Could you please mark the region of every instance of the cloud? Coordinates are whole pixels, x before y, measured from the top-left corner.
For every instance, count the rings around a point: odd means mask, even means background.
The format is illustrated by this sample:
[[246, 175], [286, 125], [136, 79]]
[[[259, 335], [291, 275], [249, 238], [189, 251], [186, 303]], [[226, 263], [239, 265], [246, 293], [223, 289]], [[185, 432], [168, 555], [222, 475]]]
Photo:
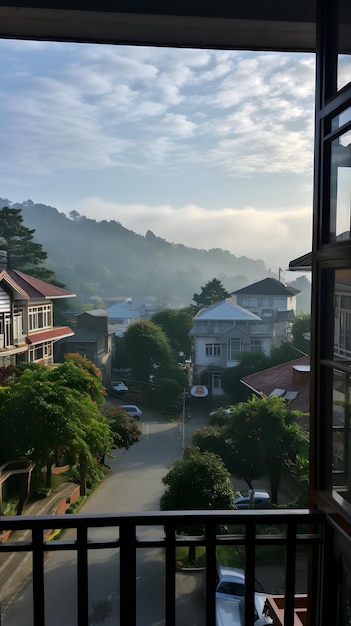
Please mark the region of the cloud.
[[172, 205], [120, 204], [109, 203], [98, 197], [89, 197], [79, 203], [65, 209], [67, 215], [72, 208], [89, 218], [119, 221], [124, 227], [143, 235], [150, 229], [158, 236], [176, 244], [182, 243], [187, 246], [202, 249], [209, 249], [217, 247], [228, 250], [237, 256], [244, 255], [254, 259], [264, 259], [269, 266], [287, 268], [290, 260], [309, 251], [311, 244], [311, 206], [299, 207], [288, 205], [278, 211], [263, 211], [254, 207], [221, 207], [215, 210], [210, 210], [194, 204], [185, 205], [177, 209]]

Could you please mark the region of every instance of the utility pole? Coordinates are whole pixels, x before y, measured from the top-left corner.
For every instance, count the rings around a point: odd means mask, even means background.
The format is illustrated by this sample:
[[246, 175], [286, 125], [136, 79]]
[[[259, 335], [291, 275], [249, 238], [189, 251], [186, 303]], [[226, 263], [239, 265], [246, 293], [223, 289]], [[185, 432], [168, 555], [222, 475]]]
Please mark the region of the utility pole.
[[183, 390], [183, 400], [182, 419], [182, 448], [184, 451], [185, 443], [185, 387]]

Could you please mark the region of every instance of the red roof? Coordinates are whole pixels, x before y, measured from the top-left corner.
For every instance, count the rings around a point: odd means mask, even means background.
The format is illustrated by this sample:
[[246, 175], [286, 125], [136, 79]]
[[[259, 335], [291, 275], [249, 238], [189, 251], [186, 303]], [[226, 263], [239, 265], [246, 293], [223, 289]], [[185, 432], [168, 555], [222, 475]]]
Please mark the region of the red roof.
[[61, 338], [72, 336], [74, 335], [74, 331], [70, 328], [66, 326], [62, 327], [59, 327], [41, 331], [32, 333], [27, 336], [27, 342], [31, 345], [41, 343], [45, 341], [63, 339]]
[[309, 413], [310, 407], [309, 403], [310, 397], [310, 378], [309, 373], [310, 357], [307, 355], [297, 359], [254, 373], [242, 378], [241, 381], [252, 389], [267, 396], [271, 395], [273, 391], [278, 390], [285, 392], [277, 395], [285, 396], [287, 392], [297, 392], [297, 396], [288, 402], [289, 409], [299, 411], [303, 413]]
[[69, 297], [75, 297], [74, 293], [52, 284], [26, 274], [17, 270], [12, 269], [8, 270], [4, 270], [0, 272], [0, 281], [3, 280], [7, 281], [13, 288], [17, 288], [24, 298], [29, 299], [40, 298], [51, 299]]

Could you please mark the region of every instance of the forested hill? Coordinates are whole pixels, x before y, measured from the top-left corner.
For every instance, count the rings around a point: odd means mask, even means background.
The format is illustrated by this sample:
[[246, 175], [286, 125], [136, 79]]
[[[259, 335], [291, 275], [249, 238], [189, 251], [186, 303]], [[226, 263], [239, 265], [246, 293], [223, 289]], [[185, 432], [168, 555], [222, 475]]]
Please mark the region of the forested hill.
[[58, 280], [80, 297], [85, 299], [94, 296], [109, 298], [120, 296], [154, 296], [165, 301], [171, 298], [179, 299], [179, 305], [190, 305], [194, 292], [200, 292], [201, 286], [214, 277], [218, 278], [226, 289], [230, 292], [268, 276], [268, 271], [263, 260], [254, 260], [243, 256], [237, 257], [229, 252], [221, 249], [202, 250], [168, 242], [149, 231], [143, 236], [125, 228], [118, 221], [96, 221], [72, 212], [69, 217], [53, 207], [27, 201], [19, 204], [0, 197], [0, 208], [7, 206], [22, 209], [24, 225], [35, 230], [35, 240], [41, 244], [48, 255], [46, 266], [54, 271]]

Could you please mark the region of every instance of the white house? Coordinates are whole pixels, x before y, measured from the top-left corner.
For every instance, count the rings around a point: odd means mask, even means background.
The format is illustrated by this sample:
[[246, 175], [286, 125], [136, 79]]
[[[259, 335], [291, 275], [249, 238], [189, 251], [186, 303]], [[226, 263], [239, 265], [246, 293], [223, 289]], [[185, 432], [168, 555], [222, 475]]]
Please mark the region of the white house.
[[213, 394], [222, 394], [221, 381], [221, 373], [225, 368], [237, 365], [242, 352], [255, 351], [262, 351], [269, 354], [271, 341], [270, 330], [258, 315], [236, 304], [233, 298], [228, 298], [223, 301], [200, 310], [195, 317], [193, 326], [189, 334], [194, 340], [194, 367], [193, 378], [195, 383], [206, 385]]
[[291, 338], [291, 325], [296, 314], [296, 299], [300, 291], [292, 287], [288, 286], [273, 278], [267, 278], [233, 292], [231, 295], [239, 305], [261, 317], [262, 321], [271, 326], [272, 334], [272, 342], [275, 346]]

